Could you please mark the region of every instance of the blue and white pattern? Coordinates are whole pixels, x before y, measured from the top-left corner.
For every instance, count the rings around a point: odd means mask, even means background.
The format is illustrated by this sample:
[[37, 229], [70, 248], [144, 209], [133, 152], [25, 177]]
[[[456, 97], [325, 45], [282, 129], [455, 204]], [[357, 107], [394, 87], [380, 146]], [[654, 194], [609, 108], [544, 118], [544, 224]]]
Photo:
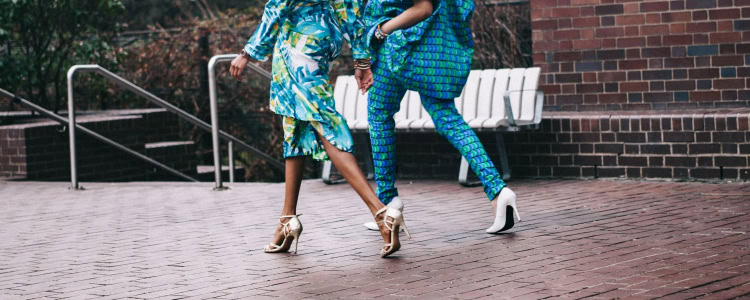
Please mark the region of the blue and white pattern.
[[316, 159], [321, 160], [327, 159], [324, 149], [317, 139], [316, 131], [342, 151], [352, 152], [353, 142], [345, 120], [335, 109], [331, 84], [329, 78], [329, 63], [339, 55], [344, 39], [352, 46], [354, 58], [365, 59], [370, 57], [362, 38], [364, 29], [360, 16], [360, 6], [358, 0], [269, 0], [265, 7], [262, 21], [243, 49], [252, 57], [263, 61], [273, 54], [270, 94], [270, 109], [276, 113], [284, 116], [284, 157], [311, 155]]
[[391, 74], [396, 74], [409, 90], [417, 91], [421, 94], [440, 99], [452, 99], [460, 95], [470, 70], [473, 51], [473, 41], [470, 25], [474, 4], [472, 0], [440, 0], [434, 10], [432, 16], [410, 28], [393, 31], [382, 45], [370, 44], [377, 25], [391, 19], [400, 14], [412, 5], [412, 1], [394, 0], [370, 0], [364, 12], [364, 23], [368, 29], [367, 36], [364, 40], [372, 53], [377, 46], [380, 53], [372, 58], [379, 63], [378, 67], [387, 69]]
[[[444, 0], [439, 2], [432, 16], [412, 27], [392, 33], [382, 45], [369, 45], [378, 48], [374, 56], [373, 70], [375, 82], [369, 93], [368, 106], [368, 118], [378, 198], [387, 205], [398, 193], [395, 184], [396, 155], [394, 114], [400, 109], [400, 102], [407, 90], [417, 91], [420, 95], [422, 104], [431, 117], [438, 133], [446, 138], [466, 159], [483, 184], [485, 193], [490, 200], [494, 199], [505, 186], [501, 176], [476, 135], [456, 109], [453, 99], [459, 96], [466, 82], [470, 69], [473, 50], [473, 42], [469, 24], [474, 5], [471, 0]], [[395, 0], [370, 0], [365, 11], [365, 24], [369, 28], [368, 37], [373, 35], [375, 26], [396, 16], [411, 6], [411, 2]]]

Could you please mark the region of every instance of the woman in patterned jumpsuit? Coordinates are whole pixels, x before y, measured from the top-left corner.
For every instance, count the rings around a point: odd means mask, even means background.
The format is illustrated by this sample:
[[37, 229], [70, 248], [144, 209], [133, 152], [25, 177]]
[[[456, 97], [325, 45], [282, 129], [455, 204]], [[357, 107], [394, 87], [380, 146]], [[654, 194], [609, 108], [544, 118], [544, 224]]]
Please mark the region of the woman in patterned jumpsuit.
[[298, 240], [302, 227], [297, 218], [296, 207], [304, 164], [304, 156], [311, 156], [317, 160], [326, 160], [330, 158], [336, 167], [362, 198], [381, 225], [380, 230], [386, 243], [380, 254], [386, 256], [396, 251], [400, 246], [398, 239], [398, 226], [402, 226], [400, 211], [386, 208], [379, 200], [361, 172], [353, 155], [353, 140], [345, 120], [335, 109], [332, 90], [329, 78], [329, 63], [340, 54], [343, 39], [351, 45], [356, 67], [356, 76], [363, 92], [371, 84], [372, 74], [369, 69], [369, 54], [361, 38], [364, 32], [358, 0], [269, 0], [265, 6], [263, 17], [255, 32], [246, 44], [241, 55], [232, 62], [230, 73], [238, 79], [242, 80], [241, 72], [251, 58], [264, 61], [273, 53], [270, 109], [284, 118], [282, 123], [284, 134], [283, 147], [286, 166], [285, 179], [286, 185], [284, 209], [273, 242], [264, 248], [266, 252], [288, 252], [293, 240]]
[[[455, 107], [453, 99], [461, 94], [470, 70], [473, 51], [473, 43], [470, 22], [474, 7], [473, 0], [416, 0], [412, 1], [396, 0], [369, 0], [364, 15], [365, 26], [369, 29], [365, 40], [373, 50], [373, 71], [375, 81], [369, 93], [368, 106], [368, 117], [378, 197], [384, 204], [403, 209], [395, 184], [395, 126], [393, 116], [399, 110], [401, 100], [407, 90], [417, 91], [420, 95], [422, 104], [433, 120], [437, 132], [448, 140], [466, 159], [483, 184], [485, 193], [489, 199], [495, 216], [494, 224], [486, 230], [490, 234], [510, 229], [513, 225], [513, 212], [518, 216], [515, 203], [516, 195], [508, 188], [474, 132], [466, 123]], [[427, 7], [429, 13], [420, 19], [404, 26], [404, 15], [414, 14], [419, 7]], [[372, 229], [374, 224], [364, 224]]]

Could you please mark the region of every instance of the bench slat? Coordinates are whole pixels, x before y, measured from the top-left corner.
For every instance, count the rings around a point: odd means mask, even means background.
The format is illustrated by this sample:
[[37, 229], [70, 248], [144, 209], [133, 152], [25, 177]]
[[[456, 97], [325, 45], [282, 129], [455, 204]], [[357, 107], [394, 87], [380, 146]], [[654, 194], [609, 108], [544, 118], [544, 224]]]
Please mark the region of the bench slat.
[[480, 83], [478, 89], [478, 97], [476, 103], [476, 114], [474, 118], [468, 121], [469, 126], [473, 128], [481, 128], [483, 122], [491, 117], [491, 110], [493, 89], [495, 82], [495, 70], [483, 70], [480, 74]]
[[515, 68], [510, 71], [510, 80], [508, 88], [508, 91], [511, 91], [510, 96], [513, 115], [514, 119], [520, 119], [520, 114], [522, 109], [521, 94], [517, 92], [511, 92], [514, 91], [518, 91], [522, 90], [523, 86], [524, 76], [526, 69], [522, 68]]
[[357, 87], [356, 80], [353, 76], [347, 76], [347, 86], [345, 94], [346, 99], [346, 103], [344, 106], [343, 115], [347, 121], [349, 128], [353, 129], [353, 126], [356, 120], [357, 96], [358, 91]]
[[406, 92], [402, 101], [399, 113], [403, 113], [403, 118], [397, 121], [395, 125], [397, 129], [404, 129], [408, 128], [410, 123], [414, 121], [413, 114], [409, 113], [412, 105], [413, 106], [412, 102], [420, 100], [416, 97], [418, 99], [413, 99], [413, 93]]
[[345, 101], [345, 95], [347, 87], [348, 76], [338, 76], [335, 84], [334, 91], [334, 95], [335, 107], [336, 111], [340, 112], [344, 112]]
[[479, 86], [481, 77], [481, 70], [472, 70], [469, 75], [464, 90], [463, 105], [463, 109], [461, 113], [467, 123], [472, 119], [476, 118], [476, 114], [478, 98], [479, 94]]
[[465, 88], [464, 88], [459, 96], [454, 99], [454, 102], [458, 112], [459, 112], [460, 115], [463, 111], [463, 99], [465, 92]]
[[413, 91], [409, 91], [406, 93], [410, 94], [409, 110], [408, 113], [409, 119], [414, 120], [410, 123], [408, 128], [413, 129], [422, 129], [424, 124], [427, 121], [423, 118], [426, 116], [426, 110], [424, 115], [423, 113], [424, 109], [421, 103], [421, 96], [417, 92]]
[[362, 94], [359, 90], [357, 86], [354, 87], [357, 88], [357, 103], [356, 114], [357, 118], [353, 128], [360, 130], [364, 129], [368, 129], [367, 110], [367, 101], [368, 93]]
[[510, 69], [500, 69], [495, 71], [495, 78], [491, 102], [491, 117], [482, 123], [482, 128], [496, 128], [500, 126], [507, 126], [507, 116], [506, 114], [503, 96], [508, 89], [510, 77]]
[[521, 113], [520, 120], [525, 122], [534, 120], [536, 103], [536, 90], [537, 90], [540, 72], [540, 68], [536, 67], [526, 69], [522, 95], [521, 95], [523, 104]]

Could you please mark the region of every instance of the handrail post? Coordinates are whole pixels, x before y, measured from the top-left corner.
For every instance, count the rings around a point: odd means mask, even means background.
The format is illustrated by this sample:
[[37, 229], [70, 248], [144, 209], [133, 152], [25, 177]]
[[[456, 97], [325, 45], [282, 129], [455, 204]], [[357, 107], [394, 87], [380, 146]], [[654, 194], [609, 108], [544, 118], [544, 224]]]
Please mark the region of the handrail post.
[[[221, 170], [218, 140], [223, 139], [235, 143], [245, 150], [257, 155], [278, 170], [284, 170], [284, 164], [276, 160], [265, 153], [218, 129], [218, 113], [216, 101], [216, 78], [214, 68], [216, 63], [223, 61], [229, 61], [236, 57], [236, 54], [214, 56], [209, 63], [209, 89], [211, 100], [212, 122], [213, 126], [169, 103], [127, 80], [97, 65], [75, 65], [69, 69], [68, 74], [69, 107], [74, 108], [72, 79], [76, 71], [97, 73], [117, 84], [122, 88], [126, 89], [175, 114], [202, 129], [212, 133], [216, 184], [215, 189], [220, 190], [225, 189], [222, 185], [220, 174]], [[71, 131], [71, 154], [72, 176], [71, 180], [73, 188], [78, 188], [77, 167], [77, 162], [75, 154], [75, 144], [74, 133]], [[145, 159], [176, 175], [191, 181], [196, 180], [148, 158], [139, 156], [139, 158]], [[249, 63], [248, 68], [269, 79], [271, 78], [271, 74], [260, 67]], [[71, 115], [71, 121], [66, 120], [60, 121], [69, 124], [75, 124], [75, 116]], [[72, 127], [82, 130], [87, 134], [95, 134], [82, 127]], [[118, 144], [107, 142], [118, 148]], [[125, 148], [120, 148], [126, 151], [130, 151]], [[103, 140], [103, 137], [96, 137]], [[69, 111], [74, 113], [74, 109]]]
[[[213, 56], [208, 63], [209, 85], [209, 95], [211, 115], [213, 148], [216, 185], [214, 190], [223, 190], [227, 188], [222, 186], [220, 163], [218, 117], [217, 99], [216, 92], [216, 80], [215, 67], [218, 63], [232, 60], [238, 56], [238, 54], [225, 54]], [[272, 78], [271, 74], [255, 64], [249, 64], [246, 66], [259, 74], [269, 79]], [[279, 168], [283, 170], [283, 164], [278, 164]], [[234, 181], [231, 174], [230, 176], [230, 182]], [[233, 174], [233, 168], [230, 167], [230, 173]], [[234, 164], [230, 157], [230, 165]], [[241, 142], [238, 143], [242, 146]]]
[[[99, 140], [159, 167], [177, 176], [193, 182], [199, 182], [199, 181], [182, 173], [132, 150], [83, 127], [79, 127], [76, 123], [75, 118], [75, 109], [73, 93], [73, 79], [76, 72], [90, 72], [97, 73], [134, 92], [139, 95], [147, 98], [151, 97], [156, 98], [151, 94], [120, 77], [95, 64], [89, 65], [76, 65], [70, 68], [67, 73], [68, 99], [68, 120], [62, 119], [57, 119], [55, 114], [46, 111], [29, 103], [27, 105], [45, 115], [62, 123], [67, 122], [69, 128], [70, 140], [71, 170], [71, 189], [83, 190], [84, 188], [79, 185], [77, 174], [77, 164], [75, 134], [77, 127], [83, 132]], [[167, 110], [178, 114], [179, 116], [181, 111], [165, 102]]]
[[74, 76], [77, 71], [86, 72], [91, 72], [102, 68], [98, 65], [92, 64], [94, 65], [76, 65], [70, 68], [67, 73], [68, 104], [68, 122], [70, 155], [71, 171], [71, 185], [70, 189], [77, 190], [84, 190], [84, 188], [79, 185], [77, 174], [77, 169], [76, 140], [75, 138], [76, 130], [75, 106], [74, 101], [73, 82]]
[[233, 184], [235, 180], [235, 176], [234, 172], [235, 168], [233, 148], [233, 142], [229, 140], [228, 145], [228, 150], [229, 170], [229, 182]]
[[214, 191], [215, 190], [219, 191], [227, 189], [222, 185], [220, 155], [218, 113], [216, 94], [216, 82], [215, 69], [216, 63], [222, 60], [228, 60], [233, 59], [237, 55], [221, 55], [212, 57], [208, 64], [209, 86], [209, 93], [212, 134], [213, 153], [214, 161], [215, 183]]
[[75, 135], [76, 133], [76, 126], [75, 109], [73, 87], [74, 74], [78, 71], [90, 71], [101, 67], [97, 65], [77, 65], [70, 68], [67, 73], [68, 104], [68, 119], [69, 141], [70, 152], [71, 174], [71, 189], [76, 190], [83, 190], [84, 188], [79, 185], [77, 174], [77, 166], [76, 143]]
[[75, 110], [73, 98], [73, 88], [72, 83], [75, 70], [71, 68], [67, 74], [68, 103], [68, 125], [69, 137], [70, 159], [71, 185], [71, 189], [75, 190], [79, 189], [77, 174], [77, 165], [76, 151], [75, 130], [76, 126], [75, 115]]

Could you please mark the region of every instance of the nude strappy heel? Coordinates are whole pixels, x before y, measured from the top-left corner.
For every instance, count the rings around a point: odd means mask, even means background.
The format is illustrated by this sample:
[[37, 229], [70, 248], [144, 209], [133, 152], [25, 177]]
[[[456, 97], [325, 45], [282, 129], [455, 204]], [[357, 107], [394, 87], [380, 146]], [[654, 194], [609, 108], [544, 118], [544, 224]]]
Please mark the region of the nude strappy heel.
[[[300, 235], [303, 229], [302, 225], [298, 218], [301, 214], [295, 215], [283, 215], [279, 217], [279, 222], [282, 226], [282, 234], [284, 235], [284, 239], [282, 240], [281, 245], [270, 244], [264, 247], [264, 252], [269, 253], [273, 253], [288, 252], [291, 247], [292, 242], [295, 241], [295, 248], [293, 253], [297, 254], [297, 249]], [[285, 223], [280, 220], [284, 218], [291, 218]]]
[[[400, 227], [402, 227], [410, 239], [411, 237], [404, 222], [402, 212], [395, 208], [386, 206], [380, 209], [375, 215], [377, 225], [382, 223], [385, 228], [390, 231], [390, 243], [385, 243], [380, 252], [381, 257], [386, 257], [389, 255], [394, 253], [400, 249], [399, 232]], [[385, 214], [382, 220], [377, 220], [377, 216], [384, 213]]]
[[[386, 205], [389, 207], [395, 208], [397, 209], [403, 213], [404, 207], [403, 201], [397, 196], [396, 196]], [[375, 231], [379, 231], [379, 227], [377, 223], [375, 222], [368, 222], [363, 224], [367, 229]], [[399, 229], [402, 230], [404, 229]]]

